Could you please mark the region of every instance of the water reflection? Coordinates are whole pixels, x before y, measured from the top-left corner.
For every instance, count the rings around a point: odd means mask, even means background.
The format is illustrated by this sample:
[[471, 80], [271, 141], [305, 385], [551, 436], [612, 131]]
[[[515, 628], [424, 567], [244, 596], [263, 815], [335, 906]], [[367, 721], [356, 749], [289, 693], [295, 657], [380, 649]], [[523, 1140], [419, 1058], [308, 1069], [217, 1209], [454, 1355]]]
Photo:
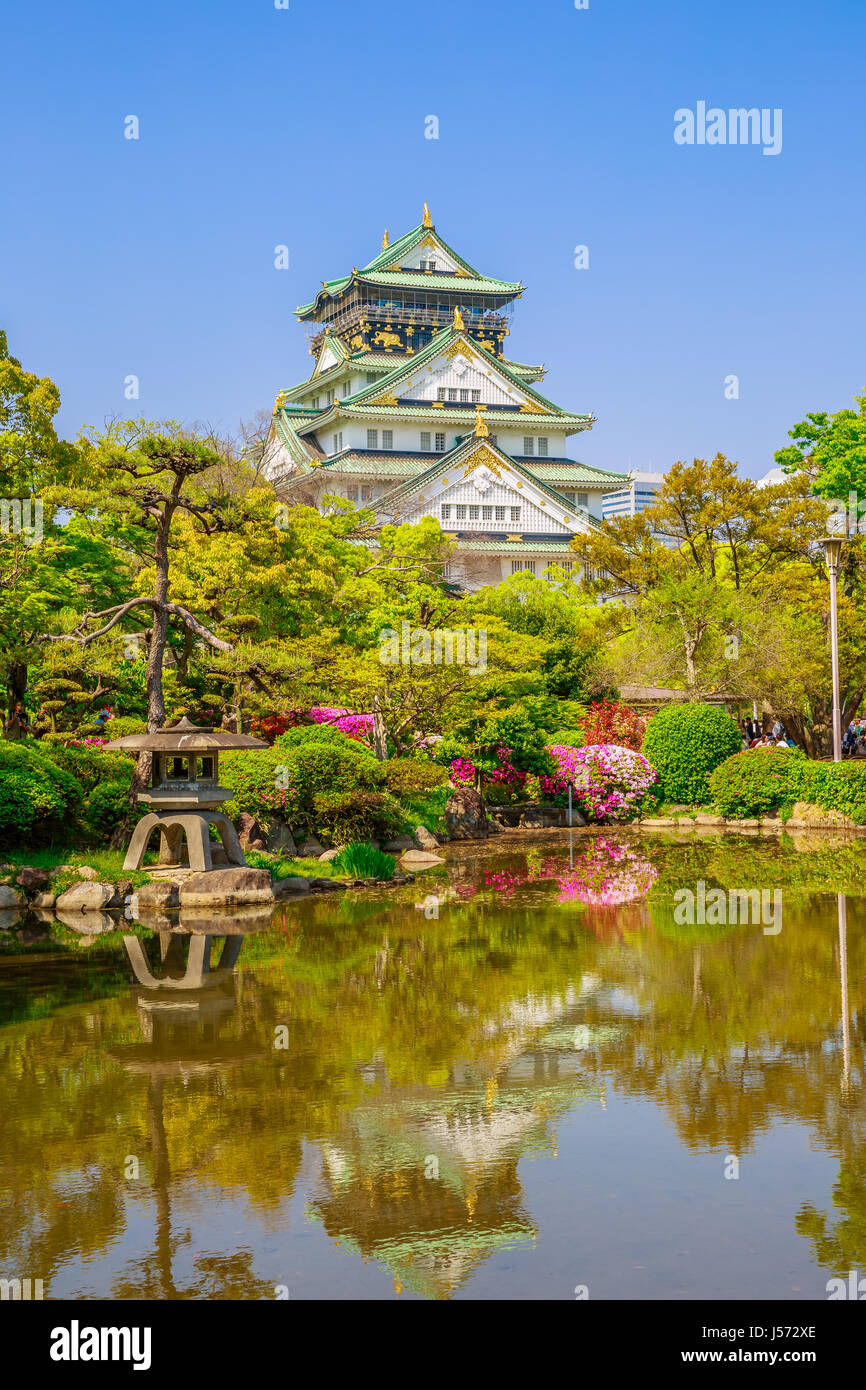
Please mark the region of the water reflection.
[[[624, 1218], [589, 1196], [614, 1166], [625, 1191], [647, 1191], [640, 1222], [656, 1253], [655, 1292], [662, 1295], [676, 1240], [660, 1207], [678, 1151], [714, 1164], [700, 1207], [700, 1257], [688, 1271], [698, 1294], [732, 1217], [718, 1193], [716, 1156], [734, 1153], [772, 1175], [770, 1198], [740, 1183], [734, 1200], [780, 1269], [799, 1259], [801, 1294], [750, 1284], [750, 1259], [717, 1276], [729, 1297], [822, 1296], [826, 1276], [866, 1263], [866, 1134], [862, 1110], [865, 960], [859, 847], [700, 838], [650, 841], [624, 833], [460, 850], [449, 858], [449, 882], [301, 902], [222, 920], [155, 917], [98, 938], [85, 956], [71, 936], [51, 959], [28, 957], [0, 965], [0, 1081], [13, 1122], [0, 1131], [0, 1238], [6, 1261], [46, 1279], [47, 1296], [260, 1298], [291, 1277], [293, 1296], [383, 1296], [382, 1277], [400, 1294], [438, 1298], [495, 1291], [518, 1269], [507, 1296], [570, 1296], [552, 1273], [570, 1259], [571, 1221], [599, 1246], [597, 1280], [611, 1242], [629, 1240]], [[784, 886], [783, 930], [773, 937], [750, 925], [680, 925], [671, 910], [674, 890], [700, 880], [728, 889]], [[803, 1157], [773, 1169], [766, 1143], [794, 1126], [803, 1132]], [[549, 1204], [564, 1170], [568, 1201]], [[140, 1178], [125, 1176], [130, 1155], [138, 1158]], [[620, 1270], [617, 1296], [632, 1296]], [[659, 1120], [674, 1149], [659, 1145]]]

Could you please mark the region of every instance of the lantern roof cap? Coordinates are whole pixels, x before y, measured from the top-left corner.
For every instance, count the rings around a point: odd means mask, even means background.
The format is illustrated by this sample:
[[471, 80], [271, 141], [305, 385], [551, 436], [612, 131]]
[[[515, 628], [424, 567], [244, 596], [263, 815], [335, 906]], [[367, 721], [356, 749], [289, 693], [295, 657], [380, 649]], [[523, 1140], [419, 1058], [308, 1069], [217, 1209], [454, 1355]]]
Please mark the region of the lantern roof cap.
[[191, 752], [216, 750], [264, 748], [268, 746], [264, 741], [249, 736], [211, 727], [194, 725], [184, 716], [172, 725], [153, 732], [125, 736], [108, 742], [105, 747], [110, 750], [137, 752], [145, 751], [164, 752]]

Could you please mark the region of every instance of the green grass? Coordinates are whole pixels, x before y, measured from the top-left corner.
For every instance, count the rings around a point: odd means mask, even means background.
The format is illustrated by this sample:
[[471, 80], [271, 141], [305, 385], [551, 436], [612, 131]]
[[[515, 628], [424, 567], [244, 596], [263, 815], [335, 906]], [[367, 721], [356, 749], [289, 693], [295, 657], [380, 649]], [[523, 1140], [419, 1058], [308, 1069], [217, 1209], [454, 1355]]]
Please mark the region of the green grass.
[[289, 857], [275, 858], [254, 850], [250, 850], [245, 853], [249, 867], [267, 869], [275, 879], [283, 879], [289, 877], [336, 877], [332, 865], [334, 861], [321, 861], [316, 858], [293, 858]]
[[359, 879], [373, 879], [387, 881], [392, 878], [396, 868], [396, 860], [394, 856], [385, 853], [364, 842], [359, 842], [345, 846], [332, 862], [335, 872]]
[[405, 830], [412, 833], [418, 825], [422, 825], [433, 833], [446, 835], [444, 812], [446, 804], [453, 791], [451, 785], [444, 785], [429, 792], [412, 796], [403, 793], [400, 798], [400, 803], [406, 814]]
[[[149, 880], [149, 874], [146, 868], [136, 871], [123, 871], [124, 850], [100, 849], [78, 850], [47, 848], [38, 850], [24, 851], [16, 850], [0, 854], [0, 863], [13, 865], [15, 870], [25, 865], [49, 870], [61, 864], [68, 864], [71, 868], [51, 881], [50, 890], [58, 895], [74, 883], [81, 881], [77, 871], [78, 867], [88, 865], [96, 870], [100, 881], [113, 882], [126, 877], [137, 887]], [[159, 857], [155, 852], [146, 857], [155, 865]]]

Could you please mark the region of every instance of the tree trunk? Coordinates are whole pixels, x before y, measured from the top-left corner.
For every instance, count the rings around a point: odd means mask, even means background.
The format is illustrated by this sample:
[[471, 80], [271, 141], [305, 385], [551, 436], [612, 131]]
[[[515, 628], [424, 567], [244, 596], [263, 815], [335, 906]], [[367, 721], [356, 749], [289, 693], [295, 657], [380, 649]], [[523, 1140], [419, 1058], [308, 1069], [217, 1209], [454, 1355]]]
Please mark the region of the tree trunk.
[[373, 731], [372, 738], [375, 755], [381, 761], [386, 761], [388, 757], [387, 748], [387, 742], [385, 721], [381, 709], [381, 697], [377, 691], [373, 697], [372, 705], [373, 711]]
[[27, 686], [28, 668], [26, 663], [13, 658], [7, 671], [6, 684], [6, 696], [7, 710], [6, 737], [19, 738], [24, 736], [22, 731], [17, 730], [17, 726], [13, 726], [13, 717], [17, 704], [24, 701]]

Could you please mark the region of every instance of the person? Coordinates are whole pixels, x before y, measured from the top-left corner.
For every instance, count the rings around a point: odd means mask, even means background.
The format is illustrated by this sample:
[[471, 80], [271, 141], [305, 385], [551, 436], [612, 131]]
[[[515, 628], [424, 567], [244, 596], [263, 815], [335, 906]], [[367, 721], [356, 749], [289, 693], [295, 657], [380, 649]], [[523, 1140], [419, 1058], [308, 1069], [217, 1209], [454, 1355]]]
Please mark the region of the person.
[[97, 728], [101, 733], [104, 729], [106, 724], [112, 717], [111, 709], [107, 707], [103, 707], [97, 714], [94, 721]]
[[7, 739], [13, 740], [28, 737], [32, 728], [30, 720], [23, 702], [19, 700], [15, 705], [12, 712], [5, 724], [4, 732]]
[[772, 727], [772, 733], [774, 741], [777, 742], [785, 735], [784, 727], [781, 722], [777, 717]]

